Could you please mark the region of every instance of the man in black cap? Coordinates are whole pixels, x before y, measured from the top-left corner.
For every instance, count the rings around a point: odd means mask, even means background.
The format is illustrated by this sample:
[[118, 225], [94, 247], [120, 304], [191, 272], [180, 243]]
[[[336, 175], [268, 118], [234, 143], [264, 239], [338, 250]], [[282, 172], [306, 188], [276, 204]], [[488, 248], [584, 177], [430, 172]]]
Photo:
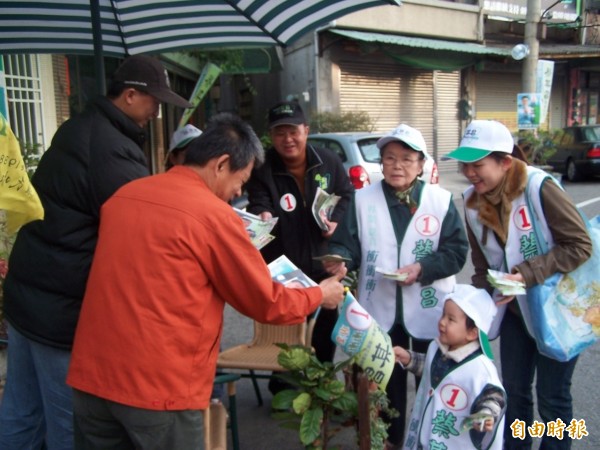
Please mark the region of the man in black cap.
[[[269, 130], [273, 147], [267, 150], [265, 164], [254, 171], [247, 185], [249, 200], [248, 211], [263, 218], [278, 217], [278, 222], [273, 232], [276, 238], [260, 251], [267, 263], [284, 254], [316, 283], [329, 276], [324, 270], [321, 262], [312, 258], [327, 254], [327, 242], [344, 214], [354, 190], [338, 155], [332, 151], [313, 147], [307, 143], [309, 129], [302, 109], [297, 102], [282, 102], [269, 110]], [[335, 346], [329, 337], [337, 319], [337, 310], [321, 310], [316, 322], [312, 342], [317, 357], [322, 361], [333, 361]], [[324, 220], [328, 228], [325, 232], [317, 224], [311, 209], [318, 188], [341, 197], [329, 220]], [[272, 392], [279, 390], [276, 382], [273, 378], [269, 385]]]
[[[8, 326], [9, 339], [6, 384], [0, 409], [0, 449], [28, 448], [73, 449], [72, 391], [65, 382], [73, 339], [97, 238], [100, 207], [119, 187], [132, 180], [149, 175], [148, 163], [142, 148], [145, 138], [144, 126], [158, 115], [160, 102], [167, 102], [182, 107], [192, 106], [170, 89], [167, 72], [157, 59], [140, 55], [127, 58], [114, 74], [107, 96], [98, 98], [86, 112], [65, 122], [57, 131], [47, 152], [43, 155], [32, 181], [45, 209], [45, 219], [27, 224], [19, 231], [9, 262], [10, 270], [4, 284], [4, 311]], [[110, 334], [110, 324], [106, 323], [106, 331]]]

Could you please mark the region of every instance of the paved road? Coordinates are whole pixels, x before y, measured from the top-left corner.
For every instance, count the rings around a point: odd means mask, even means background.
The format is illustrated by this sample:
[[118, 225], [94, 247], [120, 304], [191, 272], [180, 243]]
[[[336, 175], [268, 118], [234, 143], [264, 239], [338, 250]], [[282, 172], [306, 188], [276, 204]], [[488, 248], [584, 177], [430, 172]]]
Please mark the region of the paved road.
[[[271, 396], [264, 381], [260, 382], [265, 403], [262, 407], [258, 406], [250, 381], [242, 378], [237, 384], [239, 434], [242, 450], [302, 450], [295, 431], [279, 428], [278, 423], [269, 417]], [[574, 375], [572, 392], [574, 400], [576, 418], [585, 420], [589, 436], [573, 443], [573, 450], [596, 450], [600, 448], [600, 410], [597, 406], [600, 402], [600, 391], [596, 385], [600, 363], [600, 344], [587, 350], [581, 355]], [[250, 340], [252, 336], [252, 322], [228, 307], [225, 316], [225, 328], [223, 340], [223, 348]], [[458, 208], [462, 211], [462, 201], [460, 193], [468, 186], [461, 174], [443, 173], [441, 177], [443, 186], [452, 191]], [[597, 196], [598, 181], [574, 185], [566, 183], [564, 188], [579, 202]], [[344, 450], [357, 448], [353, 431], [347, 428], [334, 441]], [[459, 282], [468, 283], [473, 269], [469, 262], [458, 277]], [[600, 202], [585, 207], [585, 212], [590, 216], [600, 213]], [[497, 339], [493, 344], [495, 355], [499, 355]], [[534, 448], [538, 448], [539, 440], [535, 443]], [[337, 359], [342, 357], [338, 351]]]

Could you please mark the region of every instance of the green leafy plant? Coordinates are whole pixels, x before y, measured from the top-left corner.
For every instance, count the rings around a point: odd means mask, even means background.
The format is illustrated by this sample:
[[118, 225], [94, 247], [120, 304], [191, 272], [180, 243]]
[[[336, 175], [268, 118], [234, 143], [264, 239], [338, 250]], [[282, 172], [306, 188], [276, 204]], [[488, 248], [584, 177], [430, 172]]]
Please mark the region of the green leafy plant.
[[265, 134], [260, 137], [260, 139], [261, 143], [264, 149], [269, 149], [271, 146], [272, 148], [272, 142], [271, 138], [269, 134]]
[[[361, 111], [349, 111], [351, 112], [336, 113], [330, 112], [312, 113], [309, 125], [311, 133], [344, 132], [351, 131], [363, 131], [372, 132], [376, 125], [367, 112]], [[268, 132], [259, 137], [264, 148], [267, 149], [272, 146], [271, 138]]]
[[19, 141], [20, 146], [23, 159], [29, 178], [31, 179], [38, 165], [41, 158], [43, 152], [41, 144], [33, 143], [26, 143]]
[[518, 137], [518, 144], [525, 153], [530, 164], [538, 166], [545, 166], [549, 157], [551, 157], [556, 151], [556, 142], [559, 140], [563, 133], [562, 129], [555, 129], [553, 130], [520, 130]]
[[[307, 449], [327, 449], [330, 441], [344, 426], [355, 424], [358, 416], [358, 397], [356, 392], [347, 389], [345, 382], [338, 379], [338, 373], [351, 369], [353, 358], [336, 363], [319, 361], [309, 347], [277, 344], [282, 350], [278, 356], [278, 363], [288, 371], [276, 376], [295, 388], [283, 390], [275, 395], [272, 401], [272, 407], [276, 412], [272, 416], [281, 421], [281, 426], [298, 430], [300, 440]], [[389, 408], [389, 403], [385, 392], [376, 389], [369, 393], [371, 442], [371, 450], [383, 449], [387, 434], [387, 427], [379, 415], [380, 411], [393, 416], [395, 412]]]
[[365, 131], [372, 132], [376, 125], [367, 112], [363, 111], [348, 111], [339, 113], [327, 112], [320, 112], [311, 114], [310, 127], [311, 133], [341, 132], [348, 131]]
[[252, 95], [256, 96], [258, 93], [255, 87], [252, 85], [251, 80], [245, 70], [244, 55], [244, 51], [240, 49], [229, 49], [207, 50], [201, 50], [196, 49], [184, 52], [197, 59], [202, 66], [208, 63], [212, 63], [218, 66], [224, 74], [241, 75], [246, 87]]
[[387, 429], [389, 425], [379, 416], [384, 413], [389, 417], [396, 417], [400, 414], [389, 406], [389, 400], [386, 393], [379, 389], [375, 389], [369, 392], [369, 398], [370, 408], [369, 412], [370, 416], [370, 425], [371, 447], [372, 450], [384, 450], [386, 441], [388, 436]]
[[243, 50], [236, 49], [216, 50], [204, 50], [195, 49], [183, 52], [195, 58], [199, 61], [200, 65], [204, 65], [208, 63], [212, 63], [219, 66], [223, 72], [230, 73], [236, 73], [243, 72], [244, 66]]

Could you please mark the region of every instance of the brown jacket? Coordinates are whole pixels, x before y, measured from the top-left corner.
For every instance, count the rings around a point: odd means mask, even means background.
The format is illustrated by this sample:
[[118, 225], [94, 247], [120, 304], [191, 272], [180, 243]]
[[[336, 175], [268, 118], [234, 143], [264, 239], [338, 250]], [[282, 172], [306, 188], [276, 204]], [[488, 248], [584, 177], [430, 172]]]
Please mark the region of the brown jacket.
[[[523, 275], [526, 285], [530, 287], [543, 282], [546, 278], [557, 272], [569, 273], [591, 257], [592, 244], [584, 222], [569, 195], [551, 181], [544, 181], [541, 190], [541, 197], [545, 218], [553, 237], [555, 245], [548, 253], [529, 259], [509, 269], [513, 272], [519, 272]], [[510, 211], [501, 212], [501, 204], [495, 207], [474, 192], [471, 197], [465, 200], [465, 208], [479, 209], [479, 219], [485, 225], [493, 229], [497, 240], [503, 247], [505, 239], [499, 238], [503, 233], [500, 225], [500, 217], [510, 213]], [[467, 233], [472, 252], [471, 256], [475, 271], [472, 280], [474, 286], [493, 291], [486, 277], [489, 265], [471, 229], [467, 223]], [[522, 193], [526, 186], [527, 180], [526, 165], [515, 158], [512, 169], [508, 171], [504, 194], [507, 200], [511, 201]]]

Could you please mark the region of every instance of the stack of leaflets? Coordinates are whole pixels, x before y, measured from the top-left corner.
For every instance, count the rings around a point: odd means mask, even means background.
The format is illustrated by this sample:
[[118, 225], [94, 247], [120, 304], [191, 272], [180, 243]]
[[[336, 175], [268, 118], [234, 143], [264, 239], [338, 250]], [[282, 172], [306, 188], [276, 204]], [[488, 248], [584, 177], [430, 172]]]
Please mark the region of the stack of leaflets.
[[504, 296], [511, 296], [527, 294], [526, 293], [525, 283], [512, 280], [504, 278], [509, 274], [502, 272], [488, 269], [487, 279], [492, 286], [497, 289]]
[[274, 236], [270, 234], [278, 220], [278, 218], [272, 218], [268, 220], [263, 220], [258, 216], [236, 208], [233, 208], [234, 210], [242, 220], [245, 226], [247, 232], [253, 245], [259, 250], [274, 239]]
[[376, 267], [375, 270], [378, 273], [382, 274], [383, 277], [391, 280], [398, 281], [405, 281], [408, 277], [408, 273], [398, 273], [394, 271], [386, 269], [384, 269], [380, 267]]
[[287, 287], [305, 287], [318, 286], [315, 282], [305, 274], [284, 255], [282, 255], [268, 265], [272, 279], [283, 284]]
[[331, 216], [335, 207], [339, 201], [341, 197], [334, 194], [329, 194], [318, 186], [312, 206], [312, 212], [315, 219], [320, 228], [325, 231], [328, 231], [328, 227], [325, 223], [325, 220], [331, 220]]
[[[280, 256], [280, 257], [268, 264], [269, 271], [273, 280], [280, 283], [289, 288], [304, 288], [314, 286], [318, 286], [318, 284], [311, 279], [294, 264], [284, 255]], [[320, 311], [320, 305], [312, 315], [316, 319]]]
[[482, 431], [484, 427], [486, 421], [494, 418], [488, 413], [476, 413], [468, 416], [464, 418], [461, 424], [461, 431], [466, 431], [470, 430], [474, 428], [478, 431]]

